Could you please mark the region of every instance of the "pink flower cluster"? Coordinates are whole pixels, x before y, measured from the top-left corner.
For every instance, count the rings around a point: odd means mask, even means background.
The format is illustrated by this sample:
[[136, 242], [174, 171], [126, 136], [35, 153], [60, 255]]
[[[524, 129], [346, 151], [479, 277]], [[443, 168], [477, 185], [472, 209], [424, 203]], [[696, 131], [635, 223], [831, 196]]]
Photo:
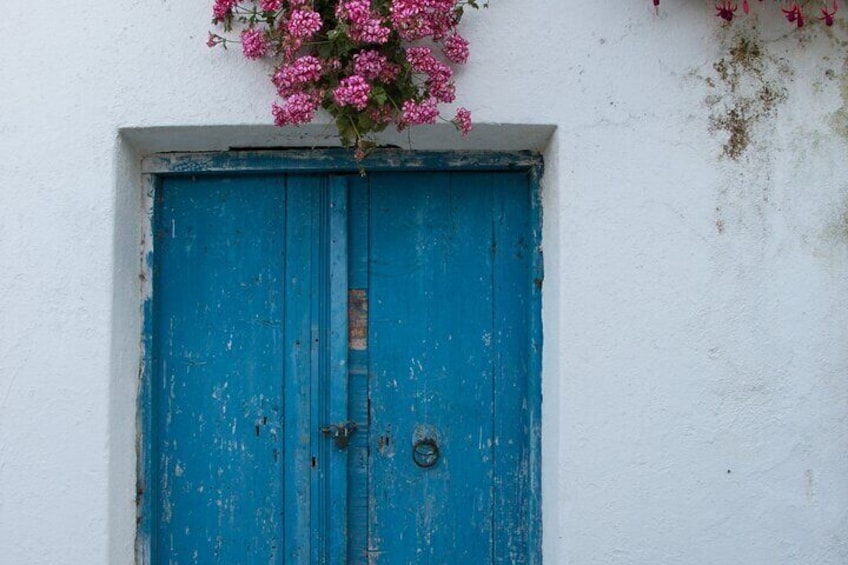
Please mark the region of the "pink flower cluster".
[[282, 0], [261, 0], [260, 7], [263, 12], [275, 12], [279, 9], [282, 4]]
[[297, 9], [292, 11], [290, 18], [287, 24], [287, 29], [290, 36], [297, 39], [306, 40], [315, 35], [321, 28], [323, 23], [319, 13], [311, 10], [305, 10]]
[[444, 49], [444, 53], [448, 60], [456, 64], [464, 64], [467, 62], [469, 55], [469, 42], [455, 32], [446, 39]]
[[316, 97], [303, 92], [298, 92], [288, 97], [283, 106], [276, 103], [272, 103], [272, 112], [274, 117], [275, 125], [280, 127], [288, 125], [302, 125], [311, 122], [314, 118], [314, 113], [318, 106], [318, 101]]
[[464, 137], [468, 135], [472, 128], [471, 116], [469, 111], [464, 108], [458, 108], [455, 117], [453, 121]]
[[372, 81], [377, 80], [384, 83], [390, 83], [396, 78], [401, 68], [400, 66], [389, 62], [387, 57], [374, 50], [365, 50], [358, 53], [353, 57], [355, 74]]
[[439, 113], [437, 106], [437, 100], [431, 97], [420, 102], [420, 103], [410, 100], [405, 101], [403, 105], [403, 120], [405, 124], [415, 125], [432, 124], [436, 123]]
[[216, 20], [223, 20], [231, 15], [233, 10], [238, 3], [238, 0], [215, 0], [213, 7], [213, 18]]
[[401, 38], [407, 41], [415, 41], [429, 36], [438, 41], [458, 25], [458, 16], [455, 10], [455, 0], [392, 0], [391, 7], [391, 21]]
[[414, 47], [407, 49], [407, 60], [413, 71], [426, 75], [425, 85], [429, 94], [439, 102], [450, 103], [455, 100], [455, 86], [452, 80], [453, 72], [451, 68], [437, 59], [428, 47]]
[[264, 38], [264, 33], [261, 29], [255, 28], [250, 28], [243, 31], [241, 35], [241, 40], [244, 54], [246, 58], [255, 60], [265, 56], [267, 49], [267, 45]]
[[350, 31], [350, 36], [354, 41], [369, 44], [385, 44], [389, 38], [390, 30], [384, 26], [382, 18], [371, 10], [371, 0], [341, 0], [336, 10], [336, 14], [339, 19], [348, 23]]
[[[362, 158], [370, 144], [366, 139], [393, 123], [399, 130], [408, 126], [435, 123], [440, 117], [439, 104], [454, 103], [457, 94], [452, 65], [465, 64], [469, 58], [469, 42], [457, 32], [464, 6], [477, 7], [479, 0], [270, 0], [213, 0], [213, 20], [228, 32], [239, 25], [242, 53], [251, 60], [265, 58], [274, 60], [273, 83], [281, 100], [272, 104], [274, 123], [279, 126], [299, 125], [311, 122], [321, 107], [334, 119], [343, 145], [356, 146], [356, 158]], [[472, 128], [471, 113], [460, 107], [451, 122], [465, 137]], [[208, 46], [226, 45], [236, 40], [210, 32]]]
[[273, 76], [272, 81], [276, 87], [280, 96], [286, 98], [294, 94], [307, 89], [311, 85], [320, 79], [322, 75], [323, 69], [322, 62], [316, 57], [311, 55], [307, 55], [298, 58], [290, 64], [282, 65]]
[[354, 75], [342, 80], [339, 86], [333, 90], [333, 97], [335, 101], [340, 107], [351, 106], [361, 111], [367, 107], [371, 90], [370, 84], [361, 76]]

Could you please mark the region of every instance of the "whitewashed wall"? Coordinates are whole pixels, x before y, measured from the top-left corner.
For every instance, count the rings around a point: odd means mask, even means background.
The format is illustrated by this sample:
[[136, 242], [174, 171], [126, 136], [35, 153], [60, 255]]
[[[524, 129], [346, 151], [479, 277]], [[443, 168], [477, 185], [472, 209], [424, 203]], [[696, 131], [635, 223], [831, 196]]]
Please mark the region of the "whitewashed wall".
[[[721, 28], [707, 1], [665, 0], [658, 18], [645, 0], [494, 0], [492, 8], [466, 19], [474, 55], [460, 77], [460, 99], [480, 122], [510, 125], [482, 128], [466, 142], [442, 128], [413, 135], [414, 147], [538, 148], [545, 153], [544, 436], [544, 557], [550, 564], [843, 564], [848, 562], [848, 144], [848, 27], [810, 25], [799, 33], [772, 15]], [[0, 564], [129, 564], [133, 560], [135, 403], [139, 326], [138, 236], [140, 227], [139, 158], [150, 151], [309, 144], [319, 139], [321, 127], [288, 134], [269, 128], [267, 69], [205, 46], [209, 1], [65, 0], [58, 2], [6, 2], [0, 20], [0, 190]]]

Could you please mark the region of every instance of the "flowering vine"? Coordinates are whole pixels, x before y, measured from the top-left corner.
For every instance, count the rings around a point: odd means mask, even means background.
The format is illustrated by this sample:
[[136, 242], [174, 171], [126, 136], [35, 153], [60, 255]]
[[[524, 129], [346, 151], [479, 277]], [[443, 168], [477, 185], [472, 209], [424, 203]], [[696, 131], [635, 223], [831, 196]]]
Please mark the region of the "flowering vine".
[[[833, 26], [835, 15], [838, 10], [837, 0], [778, 0], [773, 0], [770, 5], [780, 9], [783, 16], [789, 23], [801, 29], [811, 14], [827, 26]], [[727, 22], [731, 22], [738, 14], [740, 4], [732, 0], [714, 0], [715, 4], [716, 16]], [[742, 0], [741, 4], [742, 14], [748, 15], [750, 11], [750, 5], [754, 0]], [[652, 0], [655, 11], [659, 8], [660, 0]], [[758, 0], [760, 4], [765, 0]]]
[[[333, 118], [343, 145], [356, 148], [356, 157], [361, 160], [373, 145], [372, 136], [392, 124], [400, 130], [410, 126], [435, 123], [440, 117], [439, 104], [454, 102], [456, 95], [453, 66], [465, 64], [469, 56], [469, 43], [457, 30], [466, 9], [487, 6], [487, 0], [214, 0], [212, 22], [228, 33], [239, 33], [239, 40], [210, 32], [207, 45], [211, 47], [240, 43], [244, 57], [254, 60], [268, 58], [274, 62], [272, 81], [280, 98], [271, 105], [274, 122], [279, 126], [307, 124], [312, 121], [318, 108], [326, 110]], [[451, 121], [464, 136], [472, 129], [470, 111], [460, 107]]]

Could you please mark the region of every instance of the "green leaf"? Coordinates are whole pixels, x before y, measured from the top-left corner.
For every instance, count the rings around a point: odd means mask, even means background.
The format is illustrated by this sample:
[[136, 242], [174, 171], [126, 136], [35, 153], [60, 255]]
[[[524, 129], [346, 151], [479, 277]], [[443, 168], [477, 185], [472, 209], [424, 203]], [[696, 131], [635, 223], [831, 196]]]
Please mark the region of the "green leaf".
[[374, 129], [375, 123], [370, 116], [363, 112], [359, 114], [356, 121], [358, 133], [361, 135], [365, 135], [369, 133]]
[[378, 105], [383, 105], [387, 102], [388, 98], [387, 94], [384, 88], [380, 86], [374, 86], [371, 91], [371, 99], [375, 101]]
[[330, 59], [333, 53], [333, 47], [332, 43], [327, 43], [322, 43], [317, 46], [317, 52], [320, 58], [325, 59]]

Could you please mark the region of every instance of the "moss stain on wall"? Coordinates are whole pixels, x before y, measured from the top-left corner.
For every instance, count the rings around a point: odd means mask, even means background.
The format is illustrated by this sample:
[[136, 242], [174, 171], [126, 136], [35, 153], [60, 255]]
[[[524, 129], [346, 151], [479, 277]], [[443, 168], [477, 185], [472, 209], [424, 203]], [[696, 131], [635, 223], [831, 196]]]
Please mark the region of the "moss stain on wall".
[[713, 64], [714, 76], [706, 80], [707, 84], [712, 90], [705, 100], [711, 111], [709, 122], [710, 132], [723, 133], [728, 136], [722, 148], [722, 156], [737, 162], [752, 144], [754, 127], [760, 122], [775, 117], [778, 105], [786, 99], [786, 90], [781, 83], [781, 79], [793, 74], [787, 64], [765, 52], [753, 28], [754, 33], [735, 36], [726, 55]]
[[840, 206], [835, 209], [833, 218], [824, 230], [824, 235], [827, 240], [837, 242], [848, 244], [848, 192], [845, 192]]
[[[830, 116], [830, 125], [835, 133], [844, 139], [848, 140], [848, 57], [843, 62], [842, 72], [839, 78], [839, 92], [843, 102], [842, 106]], [[831, 72], [828, 78], [835, 74]]]

